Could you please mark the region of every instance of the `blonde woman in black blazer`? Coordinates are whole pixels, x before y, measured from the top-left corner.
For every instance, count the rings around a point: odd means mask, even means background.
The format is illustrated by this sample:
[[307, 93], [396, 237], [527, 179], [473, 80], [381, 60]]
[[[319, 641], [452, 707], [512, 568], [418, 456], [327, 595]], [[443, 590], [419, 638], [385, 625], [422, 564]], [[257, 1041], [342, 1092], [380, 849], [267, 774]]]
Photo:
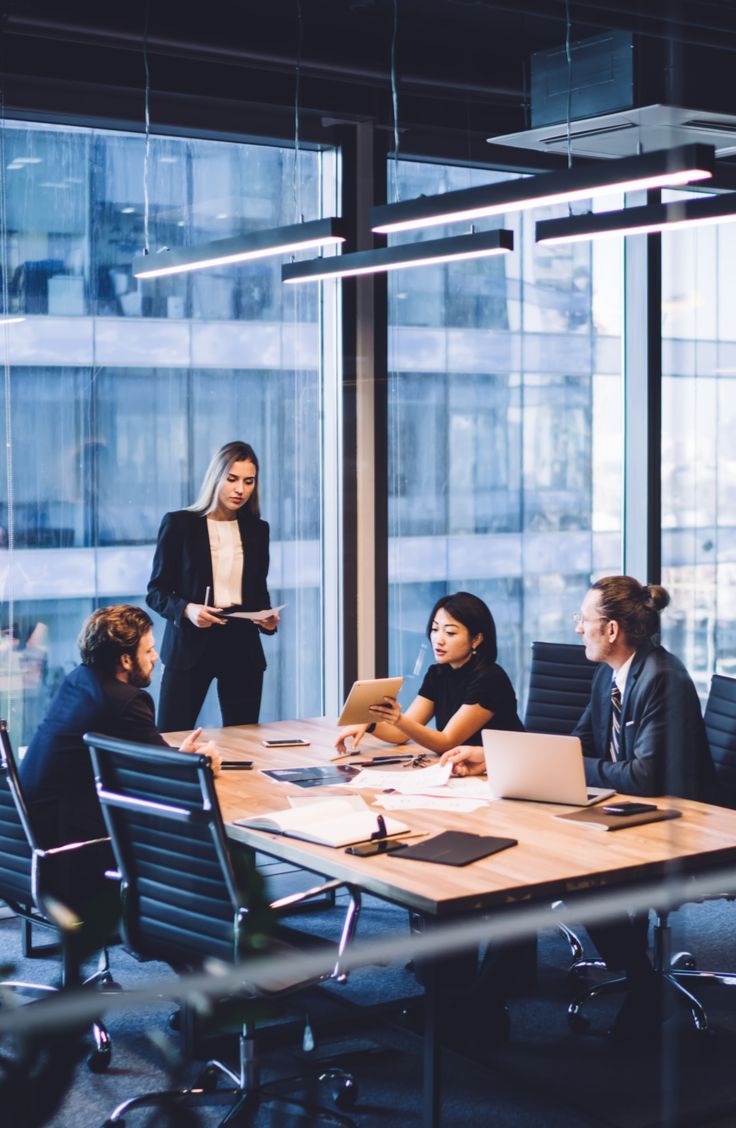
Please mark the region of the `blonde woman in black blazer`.
[[222, 447], [211, 460], [195, 503], [187, 509], [166, 514], [161, 522], [146, 602], [167, 620], [161, 651], [164, 668], [159, 705], [158, 725], [162, 732], [193, 728], [211, 682], [215, 678], [224, 726], [258, 722], [265, 660], [259, 633], [273, 634], [279, 619], [276, 613], [257, 625], [248, 620], [223, 618], [222, 611], [258, 611], [272, 607], [267, 586], [269, 562], [269, 525], [260, 518], [257, 456], [248, 443], [232, 442]]

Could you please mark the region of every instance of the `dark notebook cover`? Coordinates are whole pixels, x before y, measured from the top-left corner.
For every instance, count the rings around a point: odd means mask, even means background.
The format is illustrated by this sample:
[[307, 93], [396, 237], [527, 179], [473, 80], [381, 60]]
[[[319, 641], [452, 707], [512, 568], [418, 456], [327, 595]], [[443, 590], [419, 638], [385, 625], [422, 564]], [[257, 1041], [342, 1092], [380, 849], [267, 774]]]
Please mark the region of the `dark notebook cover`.
[[572, 813], [555, 815], [556, 818], [587, 824], [607, 831], [624, 829], [624, 828], [673, 819], [681, 817], [681, 812], [674, 809], [660, 808], [653, 811], [621, 816], [606, 813], [599, 807], [590, 807]]
[[455, 866], [463, 866], [518, 844], [515, 839], [479, 835], [465, 832], [445, 831], [426, 841], [394, 851], [387, 856], [417, 860]]

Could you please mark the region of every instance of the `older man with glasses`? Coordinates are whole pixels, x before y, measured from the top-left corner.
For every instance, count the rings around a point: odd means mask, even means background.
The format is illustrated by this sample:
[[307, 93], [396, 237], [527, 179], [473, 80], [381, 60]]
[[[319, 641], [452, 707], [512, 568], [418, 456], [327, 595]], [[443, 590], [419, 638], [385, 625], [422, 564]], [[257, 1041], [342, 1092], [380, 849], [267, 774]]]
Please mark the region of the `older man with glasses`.
[[[582, 740], [586, 783], [642, 798], [670, 794], [684, 799], [715, 800], [715, 779], [700, 704], [694, 684], [682, 662], [658, 643], [660, 611], [670, 603], [668, 591], [658, 585], [643, 585], [629, 576], [608, 576], [594, 583], [584, 598], [580, 613], [574, 617], [576, 629], [584, 642], [587, 659], [600, 664], [593, 677], [590, 701], [573, 734]], [[622, 1007], [609, 1033], [624, 1042], [642, 1041], [657, 1033], [669, 1001], [661, 996], [662, 985], [647, 956], [648, 915], [624, 915], [598, 925], [589, 925], [587, 929], [609, 968], [625, 971], [629, 985]], [[445, 755], [459, 775], [483, 771], [483, 759], [476, 749], [462, 748]]]

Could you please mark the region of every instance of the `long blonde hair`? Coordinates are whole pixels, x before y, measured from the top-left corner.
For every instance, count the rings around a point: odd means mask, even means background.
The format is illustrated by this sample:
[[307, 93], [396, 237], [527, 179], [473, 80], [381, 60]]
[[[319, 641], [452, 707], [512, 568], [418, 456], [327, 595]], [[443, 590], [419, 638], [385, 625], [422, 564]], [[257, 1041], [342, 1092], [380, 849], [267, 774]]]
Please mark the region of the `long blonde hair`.
[[256, 455], [249, 443], [234, 441], [222, 446], [211, 459], [206, 471], [198, 494], [193, 504], [189, 506], [188, 510], [203, 516], [212, 512], [216, 507], [219, 488], [234, 462], [249, 461], [253, 463], [256, 469], [256, 481], [254, 490], [244, 508], [251, 516], [260, 517], [259, 481], [258, 477], [259, 463]]

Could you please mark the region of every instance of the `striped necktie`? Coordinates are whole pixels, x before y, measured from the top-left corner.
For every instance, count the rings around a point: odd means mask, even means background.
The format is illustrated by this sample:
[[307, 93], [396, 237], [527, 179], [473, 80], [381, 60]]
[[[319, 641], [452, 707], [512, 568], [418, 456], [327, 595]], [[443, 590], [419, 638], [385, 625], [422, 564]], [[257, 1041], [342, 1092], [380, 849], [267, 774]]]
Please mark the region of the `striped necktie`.
[[614, 678], [611, 688], [611, 720], [610, 753], [611, 758], [614, 762], [619, 759], [620, 749], [621, 720], [622, 704], [621, 692]]

